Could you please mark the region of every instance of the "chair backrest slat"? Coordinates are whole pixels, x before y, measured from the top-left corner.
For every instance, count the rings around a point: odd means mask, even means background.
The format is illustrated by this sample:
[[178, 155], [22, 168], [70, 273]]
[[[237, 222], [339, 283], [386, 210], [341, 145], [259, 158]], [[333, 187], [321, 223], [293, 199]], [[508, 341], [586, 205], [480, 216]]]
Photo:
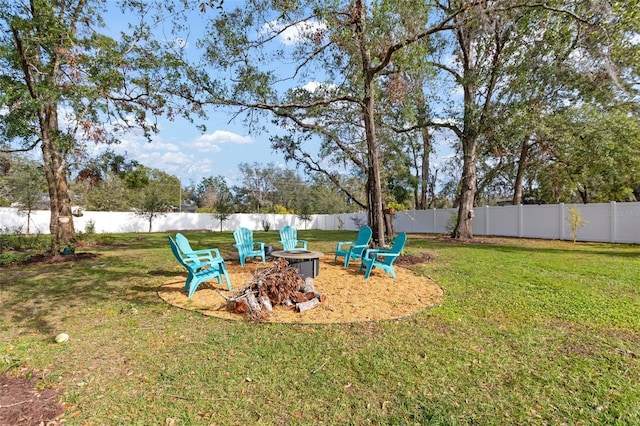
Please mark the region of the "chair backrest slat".
[[[406, 233], [402, 232], [403, 233], [398, 234], [395, 239], [393, 244], [389, 252], [395, 254], [400, 254], [404, 247], [406, 243]], [[383, 263], [390, 265], [395, 261], [396, 257], [385, 257]]]
[[364, 226], [359, 230], [355, 244], [356, 245], [365, 245], [369, 243], [371, 239], [372, 235], [372, 229], [368, 226]]
[[249, 244], [253, 244], [253, 233], [250, 229], [242, 227], [238, 227], [234, 232], [234, 238], [237, 244], [242, 245]]

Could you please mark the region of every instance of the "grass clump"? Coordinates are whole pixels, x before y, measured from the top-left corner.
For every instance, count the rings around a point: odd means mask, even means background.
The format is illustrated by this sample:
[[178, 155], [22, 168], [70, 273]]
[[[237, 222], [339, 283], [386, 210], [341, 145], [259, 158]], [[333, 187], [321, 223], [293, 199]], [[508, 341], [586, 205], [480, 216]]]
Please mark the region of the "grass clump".
[[[639, 246], [505, 239], [479, 239], [468, 244], [424, 236], [410, 235], [406, 250], [413, 255], [428, 253], [429, 262], [411, 266], [417, 273], [438, 281], [445, 291], [445, 303], [424, 314], [401, 320], [372, 323], [316, 325], [251, 324], [243, 321], [225, 321], [169, 306], [156, 296], [158, 286], [183, 272], [169, 251], [166, 234], [113, 234], [112, 244], [90, 248], [100, 257], [76, 262], [3, 268], [0, 280], [0, 370], [13, 375], [24, 369], [45, 372], [44, 382], [65, 388], [66, 424], [182, 424], [186, 425], [281, 424], [404, 424], [447, 425], [496, 424], [640, 424], [640, 291], [637, 284], [640, 258]], [[218, 247], [229, 260], [234, 257], [232, 233], [185, 233], [195, 248]], [[299, 231], [313, 249], [331, 253], [338, 241], [352, 239], [354, 232]], [[257, 231], [254, 239], [278, 246], [278, 231]], [[53, 343], [53, 335], [67, 331], [71, 340], [61, 345]]]

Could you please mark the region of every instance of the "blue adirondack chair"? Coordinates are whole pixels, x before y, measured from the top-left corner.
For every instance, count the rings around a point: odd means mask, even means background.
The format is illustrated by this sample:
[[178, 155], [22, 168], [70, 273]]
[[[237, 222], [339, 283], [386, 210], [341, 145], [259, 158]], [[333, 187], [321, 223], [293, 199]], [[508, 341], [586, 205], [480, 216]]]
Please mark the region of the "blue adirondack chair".
[[350, 259], [361, 259], [365, 251], [369, 246], [372, 235], [372, 229], [368, 226], [363, 226], [358, 232], [356, 241], [345, 241], [339, 242], [338, 241], [334, 261], [335, 265], [337, 262], [337, 257], [341, 256], [345, 258], [344, 263], [345, 268], [349, 266]]
[[233, 246], [238, 250], [239, 260], [242, 267], [246, 266], [244, 261], [248, 258], [252, 258], [261, 257], [263, 263], [265, 263], [266, 258], [264, 249], [265, 243], [263, 242], [257, 242], [253, 240], [253, 231], [247, 228], [239, 227], [234, 232], [234, 238], [236, 242]]
[[366, 269], [365, 274], [365, 279], [369, 278], [371, 271], [374, 267], [378, 267], [390, 274], [395, 279], [396, 277], [393, 263], [400, 254], [406, 242], [406, 233], [402, 232], [396, 236], [394, 243], [390, 249], [367, 249], [361, 260], [362, 261], [358, 272], [360, 272], [365, 265]]
[[[206, 262], [197, 262], [182, 253], [173, 238], [169, 237], [169, 241], [172, 252], [181, 265], [187, 270], [188, 274], [183, 291], [187, 292], [190, 299], [200, 284], [217, 277], [218, 283], [222, 284], [222, 276], [226, 275], [226, 271], [221, 268], [221, 263], [217, 262], [213, 264]], [[226, 276], [228, 289], [231, 290], [228, 278]]]
[[297, 240], [297, 231], [294, 227], [287, 225], [280, 229], [279, 233], [280, 235], [280, 242], [282, 246], [284, 251], [297, 250], [307, 250], [307, 246], [308, 242], [305, 240]]
[[228, 276], [225, 262], [218, 249], [216, 248], [197, 250], [193, 250], [187, 238], [182, 233], [177, 233], [175, 236], [175, 242], [183, 255], [191, 259], [195, 263], [207, 263], [214, 264], [219, 263], [229, 290], [231, 290], [231, 285]]

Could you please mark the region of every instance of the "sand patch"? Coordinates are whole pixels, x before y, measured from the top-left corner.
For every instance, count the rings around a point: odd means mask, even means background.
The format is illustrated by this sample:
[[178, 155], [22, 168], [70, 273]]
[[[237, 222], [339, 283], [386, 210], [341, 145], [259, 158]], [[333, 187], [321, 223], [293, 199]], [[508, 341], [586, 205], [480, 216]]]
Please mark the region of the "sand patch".
[[[365, 280], [363, 273], [358, 274], [359, 263], [351, 264], [348, 269], [343, 267], [339, 260], [337, 265], [333, 264], [334, 255], [325, 255], [320, 260], [319, 275], [313, 279], [316, 290], [327, 295], [327, 300], [314, 309], [298, 314], [292, 308], [277, 306], [268, 321], [284, 323], [344, 323], [401, 318], [421, 312], [442, 302], [444, 297], [443, 291], [438, 284], [407, 269], [396, 265], [396, 280], [378, 268], [373, 270], [369, 279]], [[174, 278], [161, 286], [157, 294], [166, 302], [181, 308], [198, 311], [205, 315], [234, 320], [246, 320], [246, 317], [224, 310], [224, 300], [217, 291], [229, 296], [233, 293], [226, 290], [226, 286], [214, 280], [201, 284], [190, 300], [182, 290], [187, 274]], [[271, 266], [270, 261], [265, 264], [248, 262], [243, 269], [237, 262], [227, 261], [227, 268], [234, 291], [243, 287], [257, 269]]]

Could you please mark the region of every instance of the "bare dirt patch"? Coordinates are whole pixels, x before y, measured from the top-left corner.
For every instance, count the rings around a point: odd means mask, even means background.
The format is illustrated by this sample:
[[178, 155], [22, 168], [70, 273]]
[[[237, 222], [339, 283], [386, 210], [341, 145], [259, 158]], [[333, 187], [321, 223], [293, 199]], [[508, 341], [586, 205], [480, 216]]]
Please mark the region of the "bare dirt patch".
[[[395, 263], [396, 279], [378, 269], [374, 269], [369, 279], [365, 280], [363, 273], [358, 273], [359, 263], [352, 264], [345, 269], [340, 262], [333, 264], [334, 255], [326, 255], [321, 258], [319, 275], [313, 279], [316, 290], [326, 295], [327, 299], [316, 308], [302, 313], [282, 306], [275, 307], [268, 321], [284, 323], [342, 323], [372, 321], [403, 318], [428, 309], [441, 303], [444, 297], [443, 291], [439, 285], [426, 277], [417, 275], [403, 266], [424, 263], [431, 259], [427, 254], [418, 256], [401, 256]], [[226, 286], [218, 284], [216, 279], [202, 284], [190, 299], [182, 290], [186, 276], [178, 276], [159, 287], [158, 295], [168, 303], [181, 308], [198, 311], [205, 315], [234, 320], [246, 320], [246, 317], [225, 310], [225, 301], [219, 293], [229, 296], [233, 293], [226, 290]], [[244, 269], [235, 262], [227, 262], [227, 267], [234, 290], [241, 289], [257, 269], [269, 266], [258, 263], [248, 263]]]

